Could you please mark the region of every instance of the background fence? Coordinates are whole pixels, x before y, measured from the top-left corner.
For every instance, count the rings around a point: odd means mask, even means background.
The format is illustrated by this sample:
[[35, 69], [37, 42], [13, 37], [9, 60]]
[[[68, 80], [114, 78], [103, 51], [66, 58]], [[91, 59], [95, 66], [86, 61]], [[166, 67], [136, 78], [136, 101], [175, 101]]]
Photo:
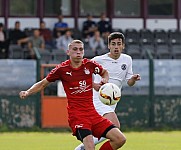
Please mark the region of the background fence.
[[181, 126], [181, 120], [180, 116], [181, 110], [181, 96], [154, 96], [154, 101], [150, 103], [149, 97], [147, 96], [140, 96], [136, 95], [138, 96], [123, 96], [118, 104], [117, 109], [116, 111], [122, 127], [135, 128], [141, 127], [146, 128], [160, 128], [164, 127], [175, 128], [180, 128]]
[[30, 98], [27, 98], [27, 100], [20, 100], [18, 95], [14, 96], [0, 96], [0, 126], [4, 126], [3, 125], [7, 126], [11, 128], [27, 128], [36, 126], [40, 126], [40, 111], [41, 113], [40, 106], [40, 97], [37, 95]]
[[[180, 81], [181, 73], [181, 60], [152, 60], [153, 66], [150, 64], [150, 60], [135, 60], [133, 62], [133, 72], [141, 74], [142, 80], [133, 87], [123, 86], [122, 97], [119, 103], [116, 111], [123, 127], [144, 127], [148, 128], [161, 127], [181, 128], [181, 79]], [[44, 126], [53, 128], [62, 127], [62, 121], [66, 117], [62, 117], [57, 108], [63, 109], [60, 107], [66, 107], [64, 103], [66, 100], [61, 98], [58, 101], [57, 94], [57, 84], [52, 84], [48, 89], [44, 91], [44, 94], [51, 93], [50, 99], [46, 94], [46, 104], [48, 104], [44, 112], [42, 111], [43, 101], [41, 94], [33, 95], [24, 101], [20, 100], [18, 94], [20, 90], [23, 90], [33, 84], [39, 77], [40, 68], [40, 64], [33, 59], [31, 63], [26, 60], [0, 60], [1, 65], [0, 72], [1, 83], [0, 84], [0, 126], [5, 125], [14, 128], [20, 128], [38, 126], [42, 127], [42, 116], [47, 116], [51, 119], [52, 118], [62, 120], [54, 124], [54, 122], [47, 122], [52, 126]], [[52, 109], [51, 112], [45, 111], [48, 107]], [[150, 78], [153, 72], [154, 83]], [[42, 77], [46, 76], [46, 69], [42, 72], [44, 72]], [[58, 106], [55, 109], [51, 108], [51, 106]], [[57, 100], [51, 100], [55, 98]], [[54, 103], [53, 105], [49, 104]]]

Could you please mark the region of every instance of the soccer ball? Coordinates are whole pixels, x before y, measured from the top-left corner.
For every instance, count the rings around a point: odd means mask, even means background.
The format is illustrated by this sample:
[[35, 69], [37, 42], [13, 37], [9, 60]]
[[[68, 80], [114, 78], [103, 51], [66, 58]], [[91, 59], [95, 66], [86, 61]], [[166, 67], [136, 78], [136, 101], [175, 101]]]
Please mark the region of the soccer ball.
[[99, 97], [100, 101], [106, 105], [113, 105], [115, 104], [120, 100], [121, 96], [121, 92], [119, 88], [116, 84], [111, 83], [107, 83], [103, 85], [102, 85], [99, 90]]

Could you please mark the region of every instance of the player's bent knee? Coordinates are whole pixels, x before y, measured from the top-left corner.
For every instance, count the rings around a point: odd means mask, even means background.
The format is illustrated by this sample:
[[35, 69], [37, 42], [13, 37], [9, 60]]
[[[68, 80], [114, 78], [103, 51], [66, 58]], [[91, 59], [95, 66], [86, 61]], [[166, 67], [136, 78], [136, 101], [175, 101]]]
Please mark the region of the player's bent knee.
[[108, 134], [107, 133], [107, 138], [109, 138], [112, 144], [115, 145], [116, 148], [119, 148], [123, 146], [126, 142], [126, 138], [124, 134], [118, 129], [117, 128], [113, 128], [113, 130], [112, 128]]
[[126, 142], [126, 137], [124, 136], [119, 140], [121, 141], [121, 145], [124, 145]]
[[115, 142], [116, 144], [117, 145], [119, 146], [117, 147], [122, 147], [126, 142], [126, 138], [122, 133], [121, 135], [117, 137]]

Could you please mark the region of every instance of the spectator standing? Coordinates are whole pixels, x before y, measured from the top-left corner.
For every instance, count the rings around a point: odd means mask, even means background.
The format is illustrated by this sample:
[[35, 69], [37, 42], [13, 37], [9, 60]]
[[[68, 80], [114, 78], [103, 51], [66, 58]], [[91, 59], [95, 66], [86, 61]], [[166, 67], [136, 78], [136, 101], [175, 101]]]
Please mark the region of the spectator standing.
[[92, 15], [90, 14], [87, 15], [87, 20], [83, 22], [83, 29], [82, 30], [83, 34], [83, 38], [88, 39], [93, 36], [95, 31], [97, 30], [97, 26], [95, 21], [92, 20]]
[[62, 35], [66, 33], [64, 32], [69, 28], [67, 23], [65, 22], [63, 22], [63, 15], [59, 14], [58, 17], [58, 22], [54, 24], [54, 32], [53, 30], [54, 34], [53, 32], [55, 38], [57, 38]]

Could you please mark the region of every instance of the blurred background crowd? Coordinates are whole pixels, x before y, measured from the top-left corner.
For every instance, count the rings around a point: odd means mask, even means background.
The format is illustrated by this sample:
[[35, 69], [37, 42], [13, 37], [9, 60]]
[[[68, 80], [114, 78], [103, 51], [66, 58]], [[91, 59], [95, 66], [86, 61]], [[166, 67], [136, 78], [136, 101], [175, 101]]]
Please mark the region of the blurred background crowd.
[[56, 0], [52, 1], [46, 0], [27, 0], [26, 2], [22, 0], [0, 0], [0, 58], [3, 59], [35, 59], [35, 53], [33, 48], [38, 48], [41, 54], [42, 58], [45, 56], [46, 60], [41, 62], [47, 63], [56, 62], [55, 58], [57, 54], [61, 56], [59, 62], [65, 59], [67, 44], [73, 39], [81, 39], [85, 44], [85, 57], [91, 58], [96, 55], [100, 55], [108, 52], [107, 45], [107, 37], [110, 32], [116, 31], [123, 32], [126, 38], [126, 46], [124, 52], [132, 56], [133, 59], [143, 59], [147, 58], [146, 50], [149, 50], [155, 59], [181, 59], [181, 44], [180, 21], [181, 12], [179, 11], [181, 7], [180, 0], [160, 0], [156, 1], [152, 0], [103, 0], [99, 1], [93, 0]]
[[[25, 28], [23, 31], [21, 28], [21, 22], [17, 20], [14, 25], [14, 28], [6, 29], [2, 23], [0, 23], [0, 37], [1, 57], [4, 58], [19, 58], [23, 57], [25, 59], [34, 59], [35, 55], [33, 49], [35, 47], [42, 51], [53, 51], [57, 50], [61, 51], [65, 53], [68, 48], [68, 43], [74, 39], [79, 39], [85, 41], [85, 47], [89, 52], [88, 57], [91, 57], [97, 54], [99, 50], [103, 53], [106, 52], [107, 37], [112, 31], [112, 26], [110, 22], [106, 18], [105, 13], [102, 13], [98, 22], [93, 21], [92, 18], [93, 18], [91, 14], [87, 14], [87, 20], [83, 22], [83, 26], [82, 31], [75, 29], [70, 28], [68, 23], [63, 21], [63, 15], [59, 14], [52, 30], [46, 27], [46, 23], [42, 20], [39, 24], [39, 28]], [[13, 54], [19, 52], [20, 53], [24, 53], [24, 55]]]

